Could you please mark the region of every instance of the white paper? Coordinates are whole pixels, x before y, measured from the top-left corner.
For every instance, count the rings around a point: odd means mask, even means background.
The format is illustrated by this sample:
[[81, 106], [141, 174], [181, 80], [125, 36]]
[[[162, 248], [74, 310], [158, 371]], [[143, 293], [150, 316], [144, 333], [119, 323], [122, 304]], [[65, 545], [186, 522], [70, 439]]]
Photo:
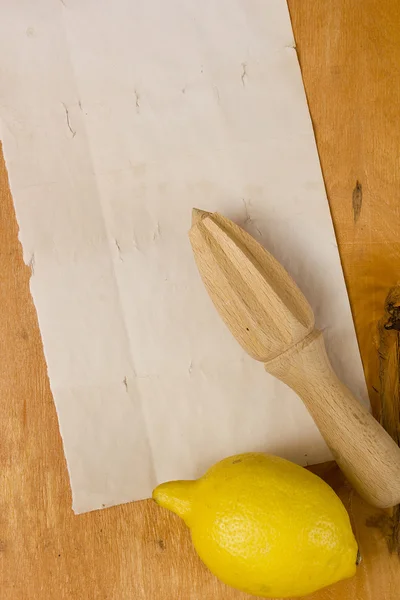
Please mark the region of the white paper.
[[313, 306], [318, 326], [324, 329], [328, 350], [340, 377], [366, 402], [365, 386], [354, 330], [300, 72], [286, 2], [278, 0], [3, 0], [0, 23], [1, 87], [0, 98], [1, 133], [26, 263], [32, 266], [31, 288], [39, 319], [46, 359], [71, 479], [74, 511], [82, 512], [149, 496], [154, 485], [169, 479], [196, 477], [215, 461], [235, 452], [263, 449], [307, 465], [331, 457], [300, 399], [244, 353], [220, 320], [207, 295], [196, 268], [187, 236], [193, 206], [223, 213], [248, 229], [287, 267]]

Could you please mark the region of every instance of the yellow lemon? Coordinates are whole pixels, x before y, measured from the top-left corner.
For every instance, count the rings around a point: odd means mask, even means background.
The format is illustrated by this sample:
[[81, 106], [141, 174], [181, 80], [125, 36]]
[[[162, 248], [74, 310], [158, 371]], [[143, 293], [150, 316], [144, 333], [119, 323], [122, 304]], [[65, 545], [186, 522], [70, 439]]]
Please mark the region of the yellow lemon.
[[212, 572], [225, 583], [249, 593], [261, 596], [284, 597], [305, 595], [355, 574], [358, 548], [345, 507], [332, 489], [321, 479], [307, 470], [284, 459], [260, 453], [247, 453], [225, 459], [213, 466], [203, 477], [196, 481], [177, 481], [162, 484], [153, 491], [153, 498], [158, 504], [171, 510], [182, 517], [191, 530], [193, 543], [200, 557]]

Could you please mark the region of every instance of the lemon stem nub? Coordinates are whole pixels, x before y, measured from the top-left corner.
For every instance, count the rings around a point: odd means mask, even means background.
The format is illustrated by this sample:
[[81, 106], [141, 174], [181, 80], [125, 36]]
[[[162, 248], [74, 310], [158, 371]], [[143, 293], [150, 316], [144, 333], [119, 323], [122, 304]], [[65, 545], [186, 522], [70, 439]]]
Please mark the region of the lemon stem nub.
[[186, 521], [190, 514], [192, 508], [194, 488], [197, 482], [189, 480], [188, 481], [182, 480], [164, 483], [156, 487], [153, 491], [152, 497], [159, 505], [170, 510], [182, 518]]

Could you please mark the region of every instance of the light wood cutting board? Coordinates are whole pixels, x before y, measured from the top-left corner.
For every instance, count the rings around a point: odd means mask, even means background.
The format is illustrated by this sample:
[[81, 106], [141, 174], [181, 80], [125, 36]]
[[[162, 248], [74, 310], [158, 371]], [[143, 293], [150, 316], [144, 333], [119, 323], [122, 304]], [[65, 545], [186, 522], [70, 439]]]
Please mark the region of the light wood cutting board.
[[[3, 161], [0, 165], [0, 587], [3, 600], [200, 600], [239, 600], [247, 597], [220, 584], [201, 564], [191, 547], [188, 532], [178, 519], [148, 502], [136, 503], [78, 517], [72, 516], [69, 486], [53, 401], [50, 394], [35, 313], [29, 292], [29, 270], [23, 263]], [[364, 363], [374, 409], [394, 436], [399, 430], [397, 287], [400, 273], [400, 231], [399, 206], [400, 173], [398, 162], [400, 107], [400, 7], [397, 0], [337, 0], [334, 4], [321, 0], [291, 0], [290, 6], [301, 64]], [[398, 517], [369, 507], [350, 490], [335, 466], [324, 465], [317, 469], [335, 488], [348, 506], [364, 558], [356, 578], [311, 596], [315, 600], [396, 600], [400, 585], [400, 561], [387, 547], [398, 548]]]

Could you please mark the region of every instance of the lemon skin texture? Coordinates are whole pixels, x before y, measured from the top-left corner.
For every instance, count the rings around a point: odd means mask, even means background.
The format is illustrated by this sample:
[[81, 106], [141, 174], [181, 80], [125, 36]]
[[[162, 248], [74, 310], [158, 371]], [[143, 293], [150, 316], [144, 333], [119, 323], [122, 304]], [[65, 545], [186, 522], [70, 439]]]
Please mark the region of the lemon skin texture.
[[355, 574], [358, 548], [351, 527], [347, 511], [335, 492], [321, 479], [302, 467], [281, 458], [261, 453], [247, 453], [227, 458], [216, 464], [200, 480], [171, 482], [160, 485], [153, 491], [153, 498], [161, 505], [181, 516], [190, 528], [194, 546], [201, 559], [216, 576], [230, 586], [258, 596], [280, 598], [306, 595]]

